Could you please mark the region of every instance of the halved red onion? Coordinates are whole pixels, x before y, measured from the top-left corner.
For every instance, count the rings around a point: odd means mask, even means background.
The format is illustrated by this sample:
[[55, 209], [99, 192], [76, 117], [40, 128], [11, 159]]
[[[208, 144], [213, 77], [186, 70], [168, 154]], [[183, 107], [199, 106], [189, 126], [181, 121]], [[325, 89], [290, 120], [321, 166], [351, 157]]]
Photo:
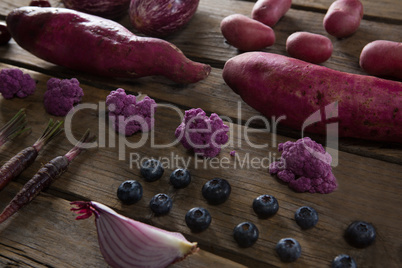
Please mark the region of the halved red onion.
[[188, 255], [197, 251], [197, 243], [190, 243], [181, 233], [167, 231], [123, 216], [106, 206], [100, 203], [92, 201], [88, 202], [80, 201], [70, 203], [78, 207], [70, 209], [81, 215], [75, 219], [85, 219], [94, 214], [97, 230], [100, 249], [105, 261], [112, 267], [166, 267], [171, 264], [179, 261], [183, 259]]

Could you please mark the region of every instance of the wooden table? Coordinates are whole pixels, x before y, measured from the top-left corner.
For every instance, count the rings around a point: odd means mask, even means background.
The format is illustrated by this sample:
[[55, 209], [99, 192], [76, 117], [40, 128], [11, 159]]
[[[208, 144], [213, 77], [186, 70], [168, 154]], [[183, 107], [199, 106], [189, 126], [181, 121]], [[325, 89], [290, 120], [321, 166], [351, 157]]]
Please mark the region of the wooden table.
[[[219, 30], [220, 21], [226, 16], [236, 13], [249, 15], [255, 1], [201, 0], [199, 9], [187, 27], [166, 39], [176, 45], [191, 59], [210, 64], [213, 68], [209, 77], [203, 81], [186, 86], [180, 86], [160, 77], [150, 77], [129, 81], [100, 78], [53, 65], [37, 58], [21, 48], [12, 39], [8, 46], [0, 46], [0, 68], [19, 68], [37, 80], [37, 90], [34, 95], [21, 99], [6, 100], [0, 97], [0, 124], [4, 123], [21, 108], [25, 108], [32, 133], [5, 145], [0, 150], [0, 158], [2, 162], [35, 141], [50, 118], [63, 119], [51, 116], [44, 111], [43, 96], [48, 78], [78, 78], [85, 93], [82, 103], [93, 104], [97, 108], [80, 110], [72, 119], [73, 132], [77, 137], [89, 127], [94, 132], [112, 139], [104, 145], [85, 152], [76, 159], [65, 174], [30, 204], [0, 226], [0, 267], [107, 267], [100, 253], [93, 219], [82, 221], [75, 221], [68, 202], [78, 200], [94, 200], [109, 206], [124, 215], [166, 229], [183, 233], [188, 239], [199, 242], [200, 252], [173, 266], [182, 267], [328, 267], [335, 256], [342, 253], [350, 254], [360, 267], [402, 267], [402, 232], [400, 226], [402, 218], [402, 145], [346, 139], [339, 141], [339, 162], [333, 171], [339, 183], [339, 189], [329, 195], [296, 193], [268, 174], [266, 165], [255, 167], [242, 163], [229, 155], [232, 150], [236, 150], [238, 159], [280, 157], [275, 144], [300, 138], [299, 132], [280, 127], [276, 135], [260, 129], [261, 121], [246, 126], [248, 119], [259, 114], [240, 99], [224, 82], [221, 75], [224, 62], [240, 52], [226, 43]], [[161, 104], [171, 104], [183, 111], [199, 106], [209, 114], [213, 112], [225, 117], [230, 128], [230, 144], [223, 149], [217, 160], [228, 159], [227, 167], [214, 167], [207, 162], [207, 168], [179, 144], [166, 148], [154, 148], [175, 141], [174, 132], [181, 119], [178, 113], [162, 106], [157, 112], [155, 130], [139, 148], [129, 148], [139, 142], [141, 134], [126, 138], [125, 153], [119, 158], [118, 144], [124, 141], [100, 123], [106, 115], [102, 103], [110, 91], [119, 87], [133, 94], [147, 94]], [[334, 54], [323, 66], [347, 72], [365, 74], [358, 66], [359, 53], [366, 43], [379, 39], [402, 42], [402, 2], [398, 0], [363, 0], [365, 14], [359, 30], [351, 37], [339, 40], [328, 35], [323, 29], [322, 20], [332, 0], [294, 0], [291, 9], [274, 28], [277, 40], [275, 44], [264, 51], [286, 55], [285, 40], [291, 33], [302, 30], [323, 34], [333, 40]], [[148, 183], [143, 180], [133, 158], [145, 159], [151, 157], [169, 159], [176, 157], [190, 160], [190, 169], [194, 178], [186, 189], [174, 190], [168, 183], [169, 174], [180, 165], [171, 161], [160, 181]], [[73, 145], [62, 134], [47, 146], [33, 165], [0, 192], [0, 210], [4, 207], [28, 179], [45, 163], [55, 156], [65, 154]], [[349, 246], [343, 237], [344, 230], [353, 220], [364, 220], [372, 223], [377, 229], [377, 241], [367, 249], [357, 249]], [[218, 206], [208, 205], [201, 195], [201, 186], [212, 177], [223, 177], [231, 183], [232, 192], [228, 201]], [[252, 248], [240, 249], [231, 237], [234, 226], [243, 221], [252, 221], [260, 230], [259, 240]], [[200, 234], [191, 233], [184, 221], [184, 214], [193, 206], [203, 206], [209, 210], [213, 218], [211, 226]], [[302, 245], [302, 256], [295, 262], [288, 265], [281, 263], [274, 250], [276, 243], [283, 237], [295, 237]], [[136, 204], [128, 206], [120, 203], [116, 196], [117, 187], [126, 179], [140, 180], [144, 188], [144, 197]], [[258, 219], [251, 207], [254, 198], [265, 193], [274, 195], [279, 200], [280, 208], [274, 218]], [[318, 211], [320, 220], [315, 228], [303, 232], [294, 221], [295, 210], [302, 205], [312, 206]], [[171, 195], [174, 203], [172, 211], [167, 216], [155, 217], [150, 211], [148, 204], [153, 195], [160, 192]], [[16, 7], [27, 5], [30, 0], [1, 0], [0, 5], [0, 20], [4, 21], [8, 12]], [[259, 149], [247, 142], [245, 134], [255, 144], [270, 144], [267, 148]], [[126, 16], [120, 22], [134, 32]], [[63, 6], [59, 1], [51, 1], [52, 6]]]

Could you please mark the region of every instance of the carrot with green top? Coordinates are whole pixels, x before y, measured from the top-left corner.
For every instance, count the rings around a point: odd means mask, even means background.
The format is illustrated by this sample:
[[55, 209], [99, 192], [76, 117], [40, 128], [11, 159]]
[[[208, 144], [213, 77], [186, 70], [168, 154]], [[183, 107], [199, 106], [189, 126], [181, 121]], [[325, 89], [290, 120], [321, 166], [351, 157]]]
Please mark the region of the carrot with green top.
[[14, 156], [3, 165], [0, 169], [0, 190], [4, 188], [9, 182], [20, 174], [26, 169], [34, 162], [42, 148], [53, 138], [57, 135], [62, 131], [61, 126], [63, 123], [62, 121], [58, 121], [54, 122], [51, 118], [47, 127], [40, 138], [31, 146], [24, 149]]
[[27, 131], [31, 130], [25, 126], [27, 125], [25, 109], [21, 109], [5, 124], [0, 128], [0, 146], [1, 146], [8, 141], [16, 137], [26, 131]]
[[89, 129], [83, 136], [79, 142], [68, 152], [62, 156], [58, 156], [51, 160], [47, 163], [30, 179], [10, 202], [0, 215], [0, 223], [4, 222], [7, 219], [15, 213], [21, 208], [28, 204], [43, 190], [47, 188], [59, 177], [66, 171], [70, 163], [81, 153], [84, 148], [82, 145], [85, 143], [94, 141], [96, 136], [90, 136]]

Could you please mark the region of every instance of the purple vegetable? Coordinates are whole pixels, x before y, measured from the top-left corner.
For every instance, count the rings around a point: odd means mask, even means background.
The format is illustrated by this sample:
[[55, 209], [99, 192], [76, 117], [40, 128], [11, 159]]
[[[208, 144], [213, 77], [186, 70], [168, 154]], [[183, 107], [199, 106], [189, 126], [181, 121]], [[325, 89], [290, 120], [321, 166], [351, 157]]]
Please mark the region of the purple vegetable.
[[85, 72], [104, 77], [138, 78], [148, 76], [163, 76], [179, 84], [195, 83], [206, 78], [210, 73], [211, 69], [210, 65], [193, 61], [186, 57], [182, 51], [173, 44], [163, 39], [137, 36], [117, 22], [104, 18], [65, 8], [20, 7], [13, 10], [8, 14], [6, 19], [8, 30], [15, 41], [23, 48], [38, 57], [49, 62], [72, 69], [78, 72]]
[[30, 6], [46, 7], [51, 7], [51, 3], [50, 5], [49, 1], [45, 0], [32, 0], [29, 5]]
[[87, 142], [92, 142], [95, 138], [95, 136], [90, 136], [89, 129], [83, 136], [79, 142], [68, 152], [65, 155], [56, 157], [44, 165], [38, 171], [23, 187], [10, 202], [3, 211], [0, 215], [0, 224], [6, 220], [18, 211], [18, 210], [27, 205], [44, 189], [48, 188], [53, 182], [65, 172], [72, 161], [81, 153], [83, 149], [82, 145]]
[[82, 97], [84, 94], [82, 89], [79, 85], [79, 81], [75, 78], [69, 79], [65, 79], [61, 80], [56, 78], [50, 78], [47, 83], [47, 90], [44, 95], [44, 105], [47, 112], [53, 115], [60, 116], [64, 116], [72, 109], [74, 105], [80, 102]]
[[52, 119], [49, 122], [47, 127], [42, 134], [42, 135], [33, 145], [26, 148], [21, 151], [14, 156], [6, 162], [4, 164], [0, 169], [0, 190], [4, 188], [8, 183], [26, 169], [34, 162], [37, 157], [39, 153], [48, 142], [61, 132], [60, 128], [63, 122], [56, 121], [55, 123]]
[[130, 20], [132, 24], [136, 29], [145, 34], [151, 36], [165, 36], [174, 33], [186, 25], [194, 15], [199, 5], [199, 0], [131, 0], [129, 11]]
[[205, 157], [214, 157], [219, 154], [222, 145], [228, 141], [228, 137], [227, 132], [229, 131], [229, 127], [225, 125], [220, 117], [213, 112], [209, 118], [201, 108], [194, 109], [196, 108], [185, 111], [185, 116], [182, 123], [178, 127], [175, 132], [175, 135], [186, 149], [192, 149], [195, 153]]
[[10, 99], [14, 97], [24, 98], [34, 93], [36, 88], [36, 83], [34, 79], [28, 74], [24, 74], [20, 69], [14, 68], [7, 69], [2, 69], [0, 72], [0, 92], [5, 99]]
[[123, 89], [119, 88], [108, 95], [106, 99], [106, 105], [108, 106], [109, 114], [109, 118], [113, 125], [115, 130], [123, 135], [130, 136], [139, 131], [146, 132], [151, 130], [154, 125], [154, 115], [157, 104], [153, 99], [147, 96], [139, 102], [134, 95], [127, 95]]
[[130, 0], [63, 0], [65, 7], [79, 11], [111, 19], [115, 19], [120, 17], [125, 14], [128, 10], [130, 2]]
[[11, 39], [11, 35], [8, 30], [6, 25], [5, 25], [2, 23], [0, 23], [0, 45], [4, 45], [8, 44]]
[[167, 267], [171, 264], [181, 261], [189, 255], [198, 251], [197, 243], [188, 241], [181, 233], [167, 231], [126, 217], [117, 213], [110, 208], [100, 203], [92, 201], [88, 202], [80, 201], [71, 202], [71, 204], [77, 206], [70, 209], [80, 215], [75, 219], [79, 220], [88, 218], [94, 214], [98, 237], [99, 247], [105, 261], [113, 268], [130, 267], [134, 268]]
[[279, 179], [287, 183], [290, 188], [298, 192], [322, 193], [326, 194], [334, 191], [337, 187], [337, 182], [335, 177], [332, 172], [331, 166], [332, 158], [330, 154], [326, 152], [322, 145], [315, 142], [308, 137], [306, 137], [293, 142], [289, 141], [278, 144], [278, 149], [282, 154], [281, 159], [272, 163], [269, 168], [269, 172], [272, 174], [276, 174]]

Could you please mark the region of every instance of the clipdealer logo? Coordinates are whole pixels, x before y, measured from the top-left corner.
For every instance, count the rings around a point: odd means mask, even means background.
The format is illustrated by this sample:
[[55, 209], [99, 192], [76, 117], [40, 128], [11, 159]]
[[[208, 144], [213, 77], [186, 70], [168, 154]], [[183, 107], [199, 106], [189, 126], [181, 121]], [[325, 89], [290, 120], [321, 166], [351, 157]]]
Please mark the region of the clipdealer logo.
[[[106, 147], [113, 148], [117, 148], [118, 152], [119, 160], [126, 160], [127, 154], [127, 148], [132, 149], [136, 149], [142, 147], [149, 141], [150, 147], [154, 149], [160, 149], [173, 147], [179, 143], [179, 139], [175, 138], [172, 142], [165, 144], [157, 144], [154, 130], [136, 133], [135, 142], [129, 137], [117, 133], [111, 125], [107, 121], [108, 112], [105, 102], [99, 102], [98, 104], [92, 103], [83, 103], [76, 106], [66, 115], [64, 126], [66, 136], [70, 143], [75, 144], [79, 141], [74, 136], [72, 132], [72, 126], [74, 117], [79, 111], [87, 109], [92, 110], [97, 112], [98, 124], [98, 133], [96, 141], [83, 145], [84, 148]], [[277, 133], [278, 125], [282, 120], [286, 120], [286, 114], [279, 117], [272, 117], [270, 121], [262, 115], [258, 115], [248, 118], [243, 127], [233, 128], [233, 124], [241, 124], [242, 121], [241, 102], [238, 102], [237, 113], [237, 122], [233, 122], [231, 118], [221, 115], [221, 119], [230, 125], [229, 132], [229, 141], [221, 147], [241, 148], [244, 141], [250, 147], [258, 150], [277, 147]], [[232, 162], [231, 168], [261, 168], [266, 167], [277, 158], [275, 153], [268, 152], [267, 156], [257, 158], [251, 157], [248, 153], [244, 154], [242, 158], [237, 154], [233, 157], [228, 158], [223, 156], [212, 159], [205, 159], [196, 156], [185, 159], [179, 156], [170, 156], [162, 159], [167, 167], [172, 167], [179, 162], [184, 166], [189, 166], [191, 161], [198, 167], [225, 168]], [[332, 161], [330, 164], [334, 167], [338, 165], [338, 122], [335, 121], [338, 117], [338, 102], [333, 102], [310, 115], [303, 123], [301, 131], [301, 136], [303, 139], [307, 127], [317, 122], [323, 122], [326, 126], [326, 144], [325, 149], [332, 157]], [[249, 134], [255, 132], [263, 132], [270, 133], [271, 143], [256, 144], [251, 141]], [[178, 107], [168, 104], [157, 104], [158, 110], [163, 109], [170, 109], [178, 115], [182, 121], [184, 117], [183, 113]], [[304, 144], [305, 148], [314, 156], [320, 160], [328, 163], [329, 159], [326, 155], [311, 148]], [[136, 166], [144, 160], [138, 153], [129, 153], [130, 167]], [[124, 125], [131, 121], [135, 121], [140, 123], [144, 121], [136, 115], [128, 118], [120, 117], [119, 125]], [[263, 121], [264, 128], [255, 129], [248, 126], [255, 120]]]

